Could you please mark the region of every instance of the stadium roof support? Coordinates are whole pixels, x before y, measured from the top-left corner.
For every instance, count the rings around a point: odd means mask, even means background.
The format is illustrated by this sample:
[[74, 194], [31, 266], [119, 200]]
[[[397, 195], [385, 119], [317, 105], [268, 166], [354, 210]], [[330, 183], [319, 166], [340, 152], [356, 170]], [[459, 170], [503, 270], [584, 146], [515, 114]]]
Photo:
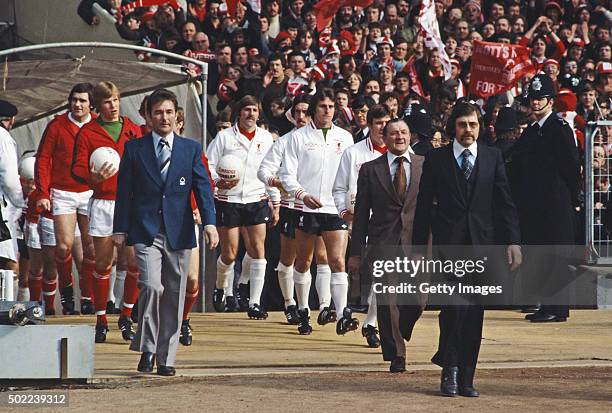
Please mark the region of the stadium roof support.
[[[0, 68], [0, 98], [7, 100], [16, 105], [19, 109], [16, 126], [25, 124], [58, 112], [66, 108], [66, 93], [75, 83], [84, 82], [96, 83], [103, 80], [113, 81], [122, 92], [122, 97], [142, 93], [162, 87], [168, 87], [186, 82], [186, 75], [178, 73], [175, 66], [156, 63], [150, 63], [123, 61], [97, 60], [86, 57], [70, 59], [8, 61], [8, 55], [47, 49], [84, 47], [93, 49], [100, 48], [110, 48], [123, 49], [172, 58], [201, 67], [200, 77], [204, 89], [202, 94], [206, 97], [206, 83], [208, 72], [208, 63], [166, 51], [128, 44], [97, 42], [64, 42], [24, 46], [0, 51], [0, 57], [5, 56]], [[202, 125], [201, 144], [205, 147], [207, 104], [205, 97], [201, 102]]]

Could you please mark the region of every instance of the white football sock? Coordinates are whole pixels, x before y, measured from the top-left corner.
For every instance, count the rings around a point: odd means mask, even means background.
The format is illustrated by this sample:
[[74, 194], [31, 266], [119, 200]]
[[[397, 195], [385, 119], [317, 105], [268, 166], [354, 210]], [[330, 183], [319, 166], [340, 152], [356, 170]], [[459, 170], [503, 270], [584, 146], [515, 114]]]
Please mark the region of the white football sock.
[[377, 313], [376, 295], [371, 288], [368, 303], [369, 305], [367, 314], [363, 324], [364, 327], [368, 325], [376, 327]]
[[216, 288], [219, 289], [223, 288], [224, 290], [228, 285], [228, 279], [231, 275], [233, 278], [234, 266], [234, 260], [231, 264], [226, 264], [221, 260], [220, 256], [217, 261], [217, 267], [216, 271], [217, 275], [216, 282]]
[[27, 288], [18, 287], [17, 301], [30, 301], [30, 295], [29, 288], [25, 287]]
[[266, 259], [252, 259], [250, 270], [250, 292], [249, 305], [251, 308], [256, 304], [261, 304], [261, 295], [263, 291], [265, 280], [266, 267], [267, 263]]
[[127, 271], [116, 271], [116, 277], [114, 281], [114, 284], [112, 289], [115, 300], [114, 300], [116, 308], [122, 308], [123, 301], [124, 285], [127, 273]]
[[227, 275], [227, 284], [224, 288], [224, 293], [226, 297], [231, 296], [233, 296], [234, 286], [235, 269], [236, 268], [232, 267], [232, 271]]
[[305, 274], [300, 272], [294, 268], [293, 274], [296, 294], [299, 309], [309, 308], [308, 301], [310, 289], [312, 281], [312, 276], [308, 270]]
[[317, 270], [315, 284], [316, 289], [319, 299], [319, 309], [321, 310], [325, 307], [329, 307], [331, 304], [332, 295], [331, 290], [331, 270], [329, 265], [317, 265]]
[[340, 272], [336, 273], [331, 273], [331, 292], [332, 298], [334, 302], [338, 318], [341, 318], [345, 307], [346, 307], [348, 299], [348, 274], [345, 272]]
[[250, 278], [251, 264], [253, 260], [254, 259], [248, 255], [250, 254], [246, 253], [245, 254], [242, 261], [242, 268], [240, 276], [238, 282], [240, 284], [246, 284], [248, 283]]
[[292, 305], [295, 305], [296, 303], [294, 299], [294, 283], [293, 276], [294, 266], [286, 266], [281, 262], [279, 262], [277, 267], [279, 284], [285, 303], [285, 308]]

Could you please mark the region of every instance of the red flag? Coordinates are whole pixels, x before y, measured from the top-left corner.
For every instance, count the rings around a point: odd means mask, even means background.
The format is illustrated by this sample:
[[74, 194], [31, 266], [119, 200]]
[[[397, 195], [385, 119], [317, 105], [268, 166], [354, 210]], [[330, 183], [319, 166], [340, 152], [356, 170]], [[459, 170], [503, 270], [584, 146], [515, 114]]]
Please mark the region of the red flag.
[[374, 0], [322, 0], [314, 5], [313, 9], [315, 10], [317, 27], [317, 31], [320, 32], [328, 26], [328, 25], [340, 8], [347, 6], [365, 8], [372, 4]]
[[469, 93], [477, 97], [486, 98], [506, 91], [516, 86], [519, 80], [524, 76], [531, 73], [535, 73], [536, 69], [530, 57], [530, 49], [522, 46], [509, 44], [475, 41], [473, 51], [470, 75], [470, 82]]
[[233, 17], [235, 18], [237, 13], [237, 7], [239, 0], [226, 0], [228, 14]]
[[415, 93], [422, 97], [427, 97], [425, 93], [419, 78], [414, 64], [416, 59], [416, 55], [412, 55], [402, 69], [402, 71], [408, 73], [410, 78], [410, 90]]

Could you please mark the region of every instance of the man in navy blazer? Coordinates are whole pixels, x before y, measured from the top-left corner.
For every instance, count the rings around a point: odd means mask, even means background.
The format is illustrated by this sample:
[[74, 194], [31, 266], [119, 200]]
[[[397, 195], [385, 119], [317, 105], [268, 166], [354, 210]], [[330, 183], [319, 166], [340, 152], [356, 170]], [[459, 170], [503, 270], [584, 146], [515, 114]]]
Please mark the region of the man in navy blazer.
[[173, 376], [184, 302], [187, 276], [191, 251], [196, 245], [193, 215], [190, 199], [192, 190], [201, 215], [207, 244], [212, 250], [218, 245], [218, 236], [215, 225], [215, 211], [211, 183], [202, 161], [202, 148], [197, 142], [174, 135], [173, 131], [176, 118], [177, 99], [173, 93], [164, 89], [158, 89], [148, 97], [147, 110], [153, 129], [151, 133], [126, 144], [124, 153], [120, 163], [114, 217], [114, 241], [116, 245], [134, 245], [140, 273], [139, 317], [138, 330], [129, 349], [142, 352], [138, 368], [139, 372], [152, 372], [157, 359], [157, 375]]

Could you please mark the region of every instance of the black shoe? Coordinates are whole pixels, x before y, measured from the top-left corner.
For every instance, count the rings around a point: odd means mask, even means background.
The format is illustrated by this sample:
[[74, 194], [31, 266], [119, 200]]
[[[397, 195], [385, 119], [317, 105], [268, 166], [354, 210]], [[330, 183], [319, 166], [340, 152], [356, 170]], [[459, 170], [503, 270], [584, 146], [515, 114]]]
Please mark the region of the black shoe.
[[120, 314], [121, 311], [115, 307], [115, 303], [114, 302], [109, 300], [107, 303], [106, 309], [106, 313], [109, 314]]
[[108, 326], [104, 324], [96, 324], [95, 329], [95, 343], [104, 343], [106, 340], [106, 338], [108, 330]]
[[458, 367], [451, 367], [447, 368], [443, 368], [441, 376], [441, 380], [440, 389], [441, 393], [445, 396], [454, 397], [458, 395]]
[[299, 323], [299, 316], [298, 309], [296, 305], [289, 305], [284, 311], [288, 324], [293, 325], [298, 325]]
[[137, 371], [145, 373], [149, 373], [153, 372], [153, 368], [155, 363], [155, 354], [151, 352], [143, 352], [141, 356], [140, 360], [138, 364]]
[[268, 313], [263, 310], [259, 305], [260, 304], [254, 304], [253, 306], [249, 308], [247, 314], [250, 319], [256, 319], [258, 320], [263, 319], [267, 319], [268, 315]]
[[75, 311], [75, 306], [73, 294], [73, 286], [71, 285], [60, 290], [62, 310], [63, 315], [80, 315], [79, 311]]
[[479, 393], [473, 386], [473, 380], [475, 372], [475, 368], [460, 368], [458, 375], [458, 383], [459, 387], [458, 392], [461, 396], [468, 397], [479, 397]]
[[335, 322], [337, 317], [335, 312], [331, 310], [332, 309], [328, 306], [320, 310], [317, 320], [318, 325], [325, 325], [332, 322]]
[[336, 328], [336, 333], [339, 335], [343, 335], [350, 331], [358, 330], [359, 322], [357, 319], [352, 317], [352, 311], [347, 307], [343, 310], [343, 315], [341, 319], [337, 321]]
[[360, 313], [365, 314], [368, 312], [369, 306], [370, 305], [364, 304], [355, 304], [353, 305], [349, 305], [349, 306], [353, 312], [354, 313]]
[[533, 323], [555, 322], [565, 322], [567, 321], [567, 317], [559, 316], [550, 314], [542, 313], [535, 313], [529, 320]]
[[238, 300], [239, 306], [241, 312], [247, 312], [249, 308], [249, 304], [250, 290], [249, 284], [244, 284], [240, 283], [242, 284], [238, 284], [238, 292], [239, 296]]
[[403, 357], [395, 357], [391, 362], [389, 370], [392, 373], [399, 373], [404, 372], [406, 371], [405, 362], [405, 358]]
[[310, 325], [310, 321], [309, 310], [307, 309], [301, 309], [303, 310], [298, 310], [299, 317], [298, 330], [299, 334], [302, 335], [308, 335], [312, 333], [312, 328]]
[[213, 298], [212, 296], [214, 310], [218, 312], [223, 312], [225, 311], [224, 290], [223, 288], [215, 288], [213, 291]]
[[185, 346], [190, 346], [192, 343], [192, 331], [191, 327], [189, 323], [189, 319], [182, 321], [179, 340], [180, 343]]
[[92, 301], [88, 299], [83, 299], [85, 300], [81, 300], [81, 314], [86, 315], [90, 315], [95, 314], [95, 309]]
[[132, 326], [132, 322], [130, 318], [125, 316], [123, 316], [119, 318], [118, 322], [118, 326], [121, 332], [122, 336], [125, 341], [132, 341], [134, 337], [134, 332]]
[[164, 376], [174, 376], [176, 375], [176, 371], [174, 367], [158, 365], [157, 370], [157, 375]]
[[130, 317], [133, 323], [137, 324], [138, 322], [138, 300], [136, 300], [132, 309], [132, 312]]
[[239, 311], [239, 307], [234, 296], [226, 296], [225, 301], [226, 299], [226, 303], [225, 312], [237, 312]]
[[381, 343], [379, 338], [378, 335], [378, 331], [376, 327], [369, 325], [362, 327], [362, 336], [365, 337], [369, 347], [372, 348], [376, 348], [380, 347]]
[[539, 311], [540, 311], [540, 305], [529, 305], [521, 307], [521, 312], [524, 313], [535, 313]]

